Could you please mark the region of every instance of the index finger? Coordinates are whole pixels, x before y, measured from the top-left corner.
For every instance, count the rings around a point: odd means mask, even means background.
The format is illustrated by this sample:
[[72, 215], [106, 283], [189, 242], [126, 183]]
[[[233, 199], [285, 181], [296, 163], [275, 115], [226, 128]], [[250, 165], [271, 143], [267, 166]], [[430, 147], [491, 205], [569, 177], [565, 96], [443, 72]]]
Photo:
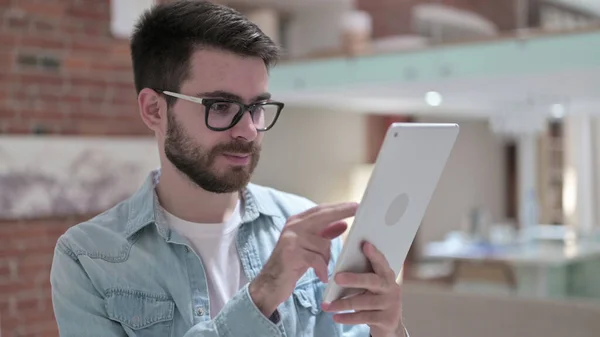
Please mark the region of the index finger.
[[357, 203], [352, 202], [350, 203], [346, 203], [336, 204], [317, 206], [315, 211], [308, 214], [301, 221], [306, 223], [305, 227], [309, 232], [314, 233], [320, 232], [327, 226], [332, 223], [354, 216], [358, 207]]

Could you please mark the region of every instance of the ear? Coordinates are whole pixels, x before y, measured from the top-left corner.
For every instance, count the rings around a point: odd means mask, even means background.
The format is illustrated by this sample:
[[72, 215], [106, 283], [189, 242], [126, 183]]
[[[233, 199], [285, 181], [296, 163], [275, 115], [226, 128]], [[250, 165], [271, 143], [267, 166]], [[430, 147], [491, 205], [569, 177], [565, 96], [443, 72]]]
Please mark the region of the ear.
[[166, 101], [162, 99], [158, 93], [153, 90], [145, 87], [138, 95], [138, 104], [141, 117], [146, 126], [158, 134], [163, 134], [166, 127], [166, 114], [167, 110]]

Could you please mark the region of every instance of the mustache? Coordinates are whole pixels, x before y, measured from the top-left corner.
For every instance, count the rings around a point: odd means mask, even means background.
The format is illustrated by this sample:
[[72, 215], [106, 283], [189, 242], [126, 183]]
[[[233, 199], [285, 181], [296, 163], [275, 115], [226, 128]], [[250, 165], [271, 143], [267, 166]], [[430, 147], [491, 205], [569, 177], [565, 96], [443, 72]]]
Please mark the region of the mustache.
[[214, 153], [235, 153], [252, 154], [257, 154], [260, 150], [260, 146], [254, 142], [233, 141], [228, 143], [220, 144], [214, 147], [212, 151]]

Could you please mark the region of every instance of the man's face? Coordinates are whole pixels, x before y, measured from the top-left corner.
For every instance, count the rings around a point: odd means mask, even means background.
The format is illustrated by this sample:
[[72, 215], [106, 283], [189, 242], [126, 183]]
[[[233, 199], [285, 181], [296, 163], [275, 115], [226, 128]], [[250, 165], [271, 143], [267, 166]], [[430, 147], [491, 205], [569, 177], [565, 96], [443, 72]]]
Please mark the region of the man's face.
[[[239, 191], [247, 185], [259, 160], [262, 134], [257, 132], [250, 115], [247, 111], [240, 121], [231, 129], [219, 132], [210, 130], [206, 125], [205, 120], [206, 107], [200, 104], [179, 99], [168, 111], [166, 135], [164, 145], [165, 155], [177, 169], [198, 186], [210, 192], [225, 193]], [[191, 58], [191, 77], [182, 84], [179, 93], [202, 98], [235, 98], [242, 103], [251, 104], [266, 93], [268, 82], [268, 72], [261, 58], [241, 57], [228, 52], [212, 50], [202, 50], [194, 53]]]

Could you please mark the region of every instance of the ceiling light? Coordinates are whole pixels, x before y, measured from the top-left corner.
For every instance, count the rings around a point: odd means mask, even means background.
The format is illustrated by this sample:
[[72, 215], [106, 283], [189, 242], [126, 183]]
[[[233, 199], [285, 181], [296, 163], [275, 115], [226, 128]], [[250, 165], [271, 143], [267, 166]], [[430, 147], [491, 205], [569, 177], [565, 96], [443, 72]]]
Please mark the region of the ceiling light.
[[426, 103], [431, 106], [439, 106], [442, 102], [442, 96], [440, 93], [433, 91], [431, 91], [426, 93], [425, 98]]

